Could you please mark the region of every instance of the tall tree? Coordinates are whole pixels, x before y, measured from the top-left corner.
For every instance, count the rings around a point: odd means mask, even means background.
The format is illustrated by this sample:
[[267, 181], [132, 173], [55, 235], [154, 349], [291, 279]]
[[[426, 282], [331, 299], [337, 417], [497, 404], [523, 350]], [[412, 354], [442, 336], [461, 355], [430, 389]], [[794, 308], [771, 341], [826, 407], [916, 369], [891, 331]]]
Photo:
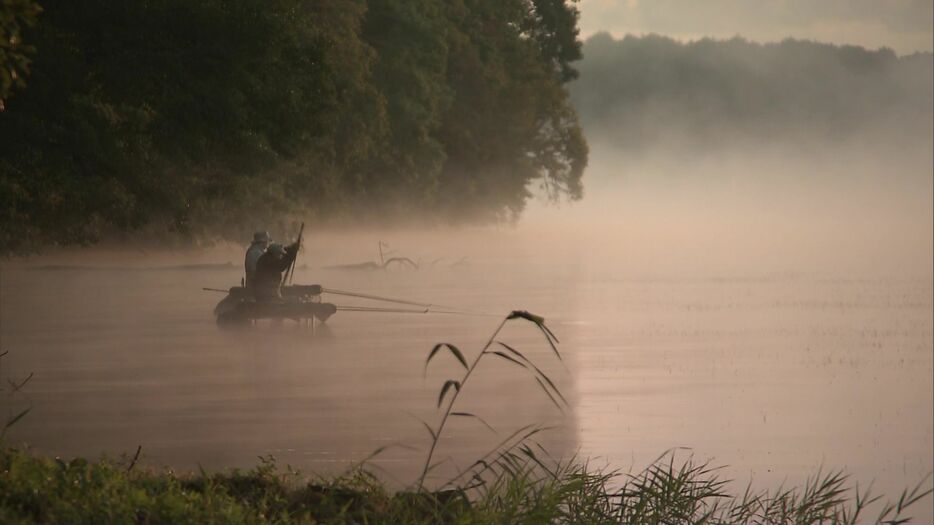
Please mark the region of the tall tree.
[[0, 112], [5, 109], [5, 101], [12, 93], [14, 88], [25, 88], [25, 79], [29, 72], [30, 57], [36, 49], [30, 44], [24, 43], [22, 37], [23, 29], [34, 25], [42, 9], [34, 0], [1, 0], [0, 5]]
[[495, 0], [460, 0], [449, 4], [449, 15], [456, 24], [449, 37], [448, 82], [455, 91], [455, 101], [445, 118], [441, 133], [449, 158], [444, 173], [442, 191], [445, 206], [457, 215], [493, 219], [512, 219], [520, 213], [530, 195], [529, 186], [537, 181], [551, 198], [562, 194], [576, 200], [582, 197], [581, 177], [586, 164], [587, 148], [564, 84], [576, 75], [569, 63], [580, 55], [576, 28], [566, 26], [569, 21], [576, 21], [577, 12], [572, 3], [561, 1]]

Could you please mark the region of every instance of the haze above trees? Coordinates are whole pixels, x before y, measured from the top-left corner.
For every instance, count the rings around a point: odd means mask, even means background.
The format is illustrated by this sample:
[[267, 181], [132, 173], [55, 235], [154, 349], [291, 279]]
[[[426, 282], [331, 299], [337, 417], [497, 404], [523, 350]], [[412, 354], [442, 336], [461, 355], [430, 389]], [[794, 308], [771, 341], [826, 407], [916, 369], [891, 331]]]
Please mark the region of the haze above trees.
[[766, 44], [753, 43], [738, 37], [728, 40], [701, 40], [684, 43], [659, 35], [615, 39], [604, 32], [585, 41], [579, 79], [571, 85], [572, 97], [588, 139], [618, 149], [623, 155], [636, 156], [651, 152], [692, 155], [718, 150], [778, 143], [817, 150], [853, 140], [919, 143], [929, 151], [932, 133], [932, 94], [934, 90], [934, 57], [929, 52], [900, 57], [888, 49], [875, 50], [795, 40]]

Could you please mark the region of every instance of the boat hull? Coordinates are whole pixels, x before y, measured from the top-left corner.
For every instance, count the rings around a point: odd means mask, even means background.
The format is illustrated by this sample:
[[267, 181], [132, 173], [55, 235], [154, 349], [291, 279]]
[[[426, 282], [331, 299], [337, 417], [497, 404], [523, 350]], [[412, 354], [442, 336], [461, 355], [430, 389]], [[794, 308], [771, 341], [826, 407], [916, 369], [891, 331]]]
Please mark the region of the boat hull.
[[304, 321], [313, 320], [324, 322], [338, 310], [334, 304], [320, 302], [321, 287], [317, 285], [308, 286], [288, 286], [281, 289], [282, 299], [267, 301], [256, 301], [248, 290], [242, 287], [231, 287], [228, 295], [215, 306], [214, 312], [219, 326], [245, 325], [263, 319]]

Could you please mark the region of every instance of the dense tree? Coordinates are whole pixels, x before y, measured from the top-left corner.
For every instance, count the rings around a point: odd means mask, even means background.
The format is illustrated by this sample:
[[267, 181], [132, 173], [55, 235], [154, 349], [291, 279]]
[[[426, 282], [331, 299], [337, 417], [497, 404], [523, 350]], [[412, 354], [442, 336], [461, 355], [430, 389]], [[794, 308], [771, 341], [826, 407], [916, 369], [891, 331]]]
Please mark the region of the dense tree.
[[364, 199], [375, 199], [387, 206], [415, 207], [430, 206], [436, 187], [436, 178], [447, 158], [444, 146], [439, 140], [438, 132], [442, 116], [450, 108], [452, 91], [446, 80], [446, 72], [449, 56], [446, 39], [449, 23], [445, 16], [442, 3], [432, 0], [369, 0], [364, 26], [364, 39], [375, 51], [376, 59], [373, 71], [373, 81], [384, 98], [389, 122], [389, 136], [383, 149], [355, 193]]
[[22, 42], [22, 33], [25, 28], [34, 25], [41, 9], [33, 0], [3, 0], [0, 4], [0, 112], [5, 109], [5, 101], [12, 93], [15, 88], [23, 88], [29, 71], [30, 55], [34, 52], [34, 48], [31, 44]]
[[[44, 0], [39, 23], [27, 28], [37, 10], [0, 15], [6, 38], [10, 19], [15, 22], [15, 42], [25, 41], [35, 48], [29, 87], [10, 100], [0, 118], [0, 252], [15, 249], [27, 239], [37, 243], [95, 242], [102, 236], [144, 231], [151, 235], [242, 236], [244, 229], [276, 222], [292, 214], [321, 218], [353, 215], [397, 219], [417, 208], [419, 217], [435, 220], [488, 220], [515, 216], [529, 196], [529, 185], [539, 180], [552, 196], [581, 197], [580, 177], [588, 154], [564, 85], [576, 74], [570, 64], [580, 56], [574, 5], [565, 0], [236, 0], [150, 0], [143, 2]], [[17, 72], [26, 64], [23, 54], [15, 56]], [[35, 5], [18, 0], [6, 5]]]
[[[485, 211], [501, 219], [515, 217], [521, 210], [529, 195], [529, 182], [538, 181], [552, 198], [564, 194], [575, 200], [582, 196], [581, 175], [586, 164], [587, 148], [563, 84], [575, 75], [569, 63], [580, 56], [576, 29], [566, 25], [577, 18], [576, 10], [564, 2], [513, 0], [463, 0], [448, 3], [449, 17], [458, 21], [449, 38], [448, 84], [454, 89], [454, 102], [442, 125], [441, 136], [449, 156], [442, 178], [442, 202], [457, 215], [474, 216]], [[562, 16], [554, 14], [560, 8]]]

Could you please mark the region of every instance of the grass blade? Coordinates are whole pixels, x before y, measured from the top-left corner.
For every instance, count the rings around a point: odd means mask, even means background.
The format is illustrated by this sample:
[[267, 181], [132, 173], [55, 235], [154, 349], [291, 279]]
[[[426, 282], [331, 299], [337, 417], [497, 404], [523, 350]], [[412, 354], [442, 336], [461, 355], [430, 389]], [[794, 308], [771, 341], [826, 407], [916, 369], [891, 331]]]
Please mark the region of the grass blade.
[[437, 343], [432, 349], [426, 359], [423, 372], [423, 377], [427, 373], [427, 369], [428, 365], [438, 352], [443, 348], [445, 343]]
[[423, 376], [427, 375], [427, 368], [432, 359], [437, 355], [440, 350], [444, 348], [448, 349], [451, 353], [464, 368], [465, 370], [469, 367], [463, 354], [455, 345], [448, 343], [437, 343], [432, 349], [426, 359], [423, 371]]
[[440, 392], [437, 405], [439, 409], [448, 391], [452, 387], [459, 391], [461, 384], [459, 381], [448, 379], [444, 384]]
[[494, 351], [490, 353], [504, 359], [509, 361], [523, 368], [528, 368], [525, 364], [519, 361], [500, 351]]
[[466, 412], [451, 412], [450, 416], [462, 417], [466, 417], [475, 418], [495, 434], [498, 434], [498, 432], [482, 418], [472, 413]]
[[461, 363], [465, 370], [468, 369], [468, 365], [463, 355], [459, 349], [455, 346], [451, 344], [446, 344], [446, 346], [460, 363]]
[[535, 379], [536, 381], [552, 402], [563, 414], [564, 412], [562, 407], [554, 396], [540, 379], [537, 376]]
[[9, 419], [5, 425], [4, 430], [5, 431], [11, 427], [19, 421], [24, 417], [31, 411], [32, 407], [29, 407], [22, 411], [11, 419]]

